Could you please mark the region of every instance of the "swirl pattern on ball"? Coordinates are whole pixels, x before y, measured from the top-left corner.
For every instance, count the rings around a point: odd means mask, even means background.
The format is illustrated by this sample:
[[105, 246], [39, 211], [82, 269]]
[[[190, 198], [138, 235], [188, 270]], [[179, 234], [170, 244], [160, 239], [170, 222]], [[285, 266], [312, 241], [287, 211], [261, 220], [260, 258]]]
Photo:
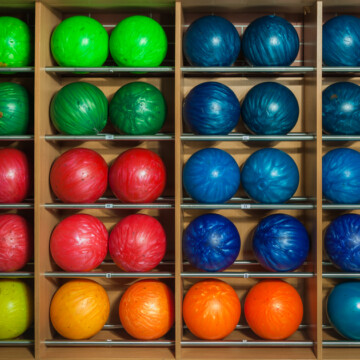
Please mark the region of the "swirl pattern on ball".
[[349, 82], [337, 82], [327, 87], [322, 94], [322, 117], [323, 129], [327, 134], [352, 135], [360, 134], [360, 86]]
[[273, 15], [269, 15], [257, 19], [250, 24], [245, 31], [243, 38], [242, 47], [246, 60], [252, 65], [257, 66], [287, 66], [293, 63], [299, 51], [299, 38], [295, 29], [288, 21], [280, 17]]
[[290, 199], [296, 191], [299, 183], [299, 171], [293, 159], [287, 154], [280, 150], [272, 148], [268, 148], [255, 151], [246, 161], [242, 169], [241, 176], [241, 180], [244, 189], [249, 196], [256, 201], [263, 203], [281, 203]]
[[219, 16], [210, 15], [202, 17], [192, 23], [186, 32], [183, 41], [183, 50], [186, 58], [192, 66], [230, 66], [235, 62], [239, 54], [241, 41], [238, 33], [233, 24], [224, 18]]
[[352, 149], [346, 148], [340, 148], [329, 151], [323, 158], [322, 163], [323, 172], [322, 176], [323, 188], [323, 196], [334, 203], [355, 204], [360, 202], [360, 153]]
[[240, 171], [238, 166], [233, 157], [226, 152], [222, 150], [214, 148], [206, 148], [194, 153], [186, 163], [183, 170], [183, 184], [188, 194], [195, 200], [201, 203], [223, 203], [230, 199], [236, 192], [240, 184]]

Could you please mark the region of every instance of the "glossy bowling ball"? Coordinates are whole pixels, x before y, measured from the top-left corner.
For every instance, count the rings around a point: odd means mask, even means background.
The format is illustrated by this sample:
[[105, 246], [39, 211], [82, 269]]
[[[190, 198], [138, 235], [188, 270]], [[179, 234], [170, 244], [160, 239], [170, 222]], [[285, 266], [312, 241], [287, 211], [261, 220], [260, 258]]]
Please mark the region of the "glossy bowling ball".
[[110, 52], [112, 57], [118, 66], [131, 67], [155, 67], [160, 65], [166, 56], [167, 50], [167, 37], [161, 25], [150, 17], [137, 15], [126, 18], [119, 23], [112, 32], [110, 38]]
[[94, 281], [86, 279], [75, 279], [67, 282], [56, 291], [51, 301], [50, 308], [50, 317], [52, 325], [59, 334], [68, 339], [78, 340], [87, 339], [93, 336], [101, 330], [107, 321], [110, 311], [110, 305], [108, 296], [103, 287]]
[[198, 217], [191, 222], [183, 233], [183, 238], [182, 242], [184, 255], [192, 265], [199, 269], [207, 271], [221, 271], [233, 264], [239, 254], [241, 242], [239, 234], [234, 224], [224, 216], [217, 214], [205, 214]]
[[234, 289], [224, 281], [210, 279], [195, 283], [187, 292], [184, 298], [183, 305], [183, 318], [189, 330], [196, 336], [201, 339], [210, 340], [219, 340], [229, 335], [235, 328], [239, 321], [241, 312], [241, 307], [239, 299]]
[[198, 151], [191, 156], [186, 163], [183, 170], [183, 184], [186, 191], [193, 199], [200, 203], [223, 203], [231, 199], [238, 189], [240, 184], [240, 171], [238, 166], [233, 157], [223, 150], [214, 148], [207, 148]]
[[156, 134], [162, 127], [165, 121], [167, 109], [165, 100], [161, 92], [154, 86], [148, 83], [142, 82], [133, 82], [125, 85], [116, 92], [110, 103], [109, 110], [109, 117], [117, 132], [133, 135], [147, 135]]
[[27, 157], [24, 152], [13, 148], [4, 148], [0, 150], [0, 203], [19, 203], [23, 201], [29, 193], [30, 185], [30, 169]]
[[183, 106], [183, 116], [184, 120], [195, 134], [214, 135], [227, 134], [232, 131], [239, 121], [240, 115], [240, 104], [235, 94], [229, 87], [217, 82], [205, 82], [193, 88], [186, 97]]
[[349, 339], [359, 341], [360, 339], [360, 282], [344, 282], [346, 283], [341, 283], [335, 286], [328, 297], [327, 302], [327, 315], [330, 322], [338, 333]]
[[33, 321], [34, 315], [33, 292], [27, 284], [20, 280], [2, 279], [0, 281], [0, 340], [14, 339], [22, 334], [29, 328]]
[[50, 109], [50, 117], [53, 124], [58, 131], [64, 134], [73, 135], [94, 135], [100, 133], [106, 125], [108, 116], [108, 102], [103, 92], [97, 87], [89, 83], [83, 82], [75, 82], [67, 85], [57, 92], [51, 102]]
[[341, 216], [340, 216], [333, 220], [327, 229], [325, 234], [324, 243], [326, 251], [331, 261], [340, 269], [347, 272], [360, 272], [360, 215], [356, 214], [346, 214]]
[[292, 216], [284, 214], [273, 214], [262, 219], [256, 228], [253, 236], [252, 245], [255, 256], [263, 267], [270, 271], [291, 271], [296, 269], [301, 266], [306, 259], [310, 248], [310, 242], [308, 234], [302, 223]]
[[349, 82], [337, 82], [327, 87], [322, 94], [322, 123], [324, 132], [337, 135], [356, 135], [360, 134], [360, 86]]
[[322, 166], [323, 174], [322, 172], [323, 193], [324, 197], [334, 203], [354, 204], [360, 202], [360, 153], [350, 148], [338, 148], [328, 152], [328, 153], [323, 156], [322, 162]]
[[31, 257], [33, 253], [33, 235], [30, 227], [24, 217], [14, 214], [4, 214], [0, 216], [0, 272], [11, 272], [19, 270], [24, 267]]
[[166, 183], [166, 169], [164, 164], [160, 157], [155, 153], [149, 150], [140, 148], [135, 148], [126, 151], [119, 156], [112, 165], [109, 172], [109, 185], [114, 194], [120, 201], [130, 203], [149, 203], [153, 202], [163, 193]]
[[286, 86], [273, 82], [264, 82], [255, 86], [248, 92], [243, 101], [241, 109], [241, 116], [244, 123], [251, 132], [258, 135], [284, 135], [291, 131], [296, 124], [299, 114], [299, 107], [298, 102], [295, 96]]
[[240, 37], [234, 25], [223, 17], [211, 15], [199, 18], [190, 25], [185, 34], [183, 40], [183, 50], [186, 58], [192, 66], [231, 66], [236, 60], [240, 51]]
[[120, 301], [119, 308], [119, 315], [121, 323], [128, 334], [137, 339], [142, 340], [152, 340], [157, 339], [165, 335], [172, 327], [174, 323], [174, 296], [172, 290], [165, 284], [157, 280], [142, 280], [135, 283], [128, 288], [123, 295]]
[[22, 85], [10, 82], [0, 83], [0, 135], [25, 135], [28, 129], [30, 115], [29, 104], [29, 96], [27, 90]]
[[109, 249], [110, 255], [116, 264], [118, 266], [125, 271], [130, 272], [144, 272], [149, 271], [156, 267], [164, 257], [166, 250], [166, 234], [160, 222], [153, 217], [143, 214], [134, 214], [126, 217], [117, 223], [111, 232], [109, 239]]
[[269, 340], [283, 340], [290, 336], [298, 329], [303, 317], [303, 304], [299, 294], [294, 287], [281, 280], [263, 280], [251, 288], [245, 299], [244, 310], [246, 320], [252, 331], [261, 338]]
[[0, 67], [25, 67], [31, 64], [33, 55], [33, 47], [32, 38], [29, 26], [24, 22], [18, 18], [7, 16], [2, 16], [0, 19], [0, 27], [1, 31], [0, 38]]
[[255, 152], [248, 158], [243, 166], [241, 174], [241, 179], [243, 187], [247, 194], [254, 200], [261, 203], [268, 203], [273, 204], [285, 202], [291, 198], [297, 190], [299, 183], [299, 172], [297, 166], [292, 158], [287, 154], [280, 150], [272, 148], [265, 148]]
[[108, 247], [108, 233], [103, 223], [93, 216], [84, 214], [76, 214], [68, 217], [63, 220], [56, 226], [51, 235], [50, 242], [50, 251], [53, 258], [57, 265], [66, 271], [75, 272], [86, 272], [95, 269], [106, 258]]
[[354, 16], [346, 15], [340, 15], [328, 20], [323, 26], [323, 61], [326, 66], [360, 66], [360, 19]]
[[246, 59], [250, 65], [259, 66], [288, 66], [293, 63], [299, 51], [299, 37], [293, 25], [283, 18], [273, 15], [269, 15], [258, 18], [251, 23], [246, 29], [243, 36], [242, 46], [242, 50]]
[[96, 20], [87, 16], [72, 16], [62, 21], [55, 29], [51, 37], [51, 51], [54, 58], [58, 65], [68, 67], [95, 67], [102, 66], [108, 57], [108, 35], [104, 27]]

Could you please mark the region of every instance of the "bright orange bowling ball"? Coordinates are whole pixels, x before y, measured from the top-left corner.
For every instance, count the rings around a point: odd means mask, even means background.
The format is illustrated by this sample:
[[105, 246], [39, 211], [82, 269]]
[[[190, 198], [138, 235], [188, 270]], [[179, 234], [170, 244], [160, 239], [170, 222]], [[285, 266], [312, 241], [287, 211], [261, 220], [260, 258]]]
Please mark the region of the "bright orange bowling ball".
[[193, 334], [202, 339], [211, 340], [216, 340], [224, 338], [234, 330], [239, 321], [241, 312], [241, 307], [239, 299], [233, 288], [225, 282], [218, 280], [205, 280], [194, 284], [188, 291], [185, 296], [183, 304], [183, 315], [186, 325]]
[[293, 334], [298, 328], [302, 320], [303, 314], [303, 305], [300, 296], [293, 286], [281, 280], [264, 280], [255, 285], [249, 292], [245, 300], [244, 311], [247, 323], [253, 331], [261, 338], [272, 340], [281, 340], [286, 338]]
[[121, 299], [119, 307], [119, 312], [120, 320], [125, 330], [132, 336], [137, 339], [144, 340], [151, 340], [160, 338], [168, 332], [173, 325], [174, 321], [174, 296], [170, 288], [165, 284], [157, 280], [142, 280], [133, 284], [126, 290]]

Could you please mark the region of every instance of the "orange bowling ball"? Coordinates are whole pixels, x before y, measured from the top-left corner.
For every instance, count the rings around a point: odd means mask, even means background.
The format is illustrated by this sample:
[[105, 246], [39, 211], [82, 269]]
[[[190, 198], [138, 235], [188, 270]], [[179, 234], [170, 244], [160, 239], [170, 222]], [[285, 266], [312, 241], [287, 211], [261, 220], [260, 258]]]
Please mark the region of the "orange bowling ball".
[[293, 334], [298, 329], [303, 317], [303, 304], [300, 296], [293, 286], [281, 280], [264, 280], [255, 285], [249, 292], [245, 300], [244, 311], [247, 323], [250, 327], [259, 337], [270, 340], [281, 340], [286, 338]]
[[241, 312], [241, 307], [239, 299], [233, 288], [225, 282], [218, 280], [205, 280], [194, 284], [188, 291], [185, 296], [183, 304], [183, 315], [185, 323], [191, 332], [199, 338], [209, 340], [216, 340], [224, 338], [234, 330], [239, 321]]
[[110, 305], [108, 295], [102, 286], [91, 280], [80, 279], [67, 282], [58, 289], [51, 302], [50, 309], [50, 318], [55, 330], [65, 338], [77, 340], [90, 338], [102, 329], [108, 318], [110, 310]]
[[142, 280], [133, 284], [126, 290], [121, 299], [119, 307], [119, 314], [120, 320], [125, 330], [133, 337], [140, 340], [151, 340], [160, 338], [168, 332], [174, 323], [174, 297], [173, 293], [169, 287], [163, 283], [157, 280]]

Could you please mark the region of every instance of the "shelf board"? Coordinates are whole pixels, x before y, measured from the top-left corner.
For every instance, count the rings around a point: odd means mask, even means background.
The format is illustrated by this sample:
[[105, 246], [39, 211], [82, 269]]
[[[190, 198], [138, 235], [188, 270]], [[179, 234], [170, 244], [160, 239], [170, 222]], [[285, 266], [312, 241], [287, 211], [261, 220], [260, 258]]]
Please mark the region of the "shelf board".
[[50, 141], [105, 141], [103, 140], [110, 141], [170, 141], [174, 140], [175, 136], [174, 134], [170, 134], [161, 133], [153, 135], [126, 135], [104, 134], [101, 133], [96, 135], [44, 135], [45, 140]]
[[118, 272], [97, 272], [45, 272], [45, 277], [54, 278], [174, 278], [176, 274], [169, 272], [122, 272], [116, 273]]
[[0, 141], [33, 141], [34, 139], [34, 135], [1, 135], [0, 137]]
[[182, 272], [180, 277], [187, 278], [246, 278], [310, 278], [315, 277], [315, 273], [305, 272], [256, 272], [230, 272], [223, 271], [225, 272]]
[[175, 346], [175, 341], [171, 340], [144, 341], [136, 340], [113, 340], [109, 339], [104, 341], [88, 340], [45, 340], [44, 343], [47, 347], [72, 347], [70, 346], [79, 347], [77, 346], [86, 347], [104, 347], [108, 346], [115, 347], [113, 346], [120, 347], [164, 347]]
[[[144, 67], [121, 67], [113, 66], [91, 67], [70, 67], [50, 66], [46, 66], [45, 71], [49, 73], [72, 74], [77, 75], [83, 75], [85, 73], [102, 74], [127, 73], [168, 73], [172, 74], [176, 71], [174, 66]], [[80, 74], [76, 73], [84, 73]]]
[[300, 133], [290, 133], [286, 135], [257, 135], [238, 133], [230, 133], [227, 135], [197, 135], [189, 133], [185, 133], [180, 136], [181, 140], [186, 141], [241, 141], [245, 142], [250, 141], [309, 141], [317, 139], [314, 134]]
[[202, 67], [182, 66], [181, 71], [185, 74], [192, 74], [196, 73], [203, 74], [219, 74], [217, 73], [243, 74], [302, 74], [314, 72], [316, 69], [315, 67], [295, 66], [262, 67], [240, 66], [216, 67]]

